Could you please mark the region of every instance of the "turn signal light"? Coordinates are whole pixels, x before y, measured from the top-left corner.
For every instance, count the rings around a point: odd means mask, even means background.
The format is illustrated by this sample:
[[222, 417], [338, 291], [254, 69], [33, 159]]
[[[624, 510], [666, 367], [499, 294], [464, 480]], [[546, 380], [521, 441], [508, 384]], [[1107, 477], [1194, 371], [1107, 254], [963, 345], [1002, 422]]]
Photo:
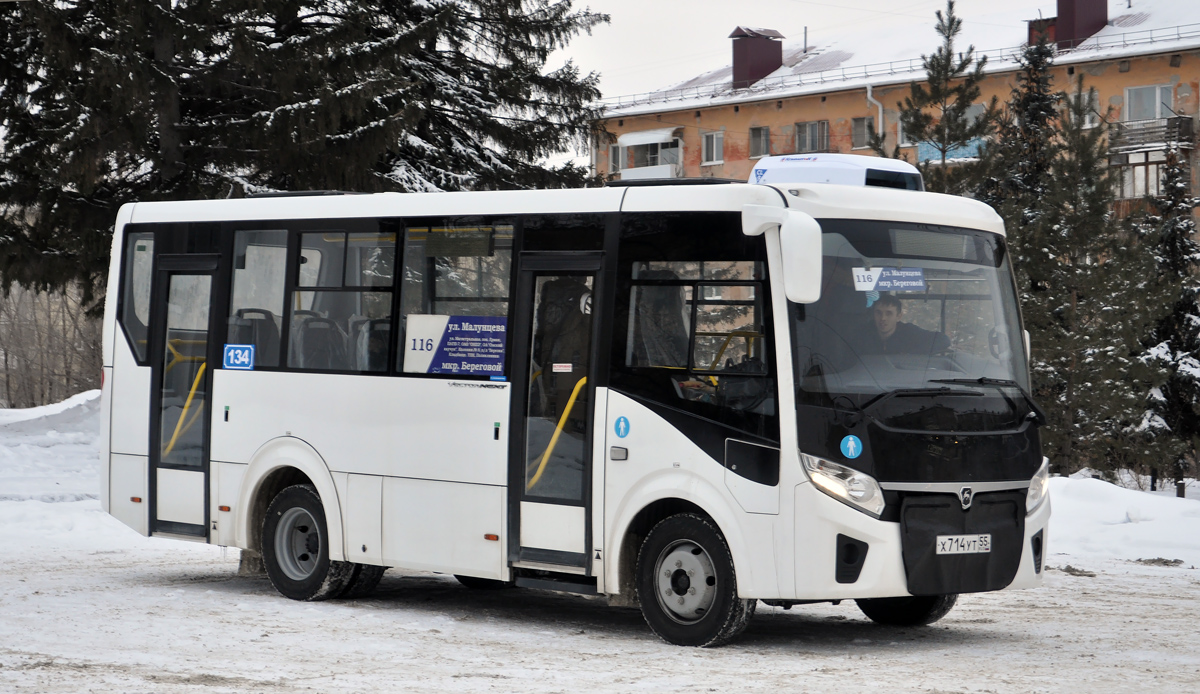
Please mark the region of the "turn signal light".
[[223, 506], [218, 506], [218, 510], [224, 512], [228, 512], [232, 509], [231, 508], [230, 506], [222, 505]]
[[483, 539], [490, 541], [498, 541], [499, 539], [498, 534], [485, 534]]
[[133, 496], [134, 497], [130, 497], [130, 501], [134, 503], [139, 503], [143, 502], [141, 497]]

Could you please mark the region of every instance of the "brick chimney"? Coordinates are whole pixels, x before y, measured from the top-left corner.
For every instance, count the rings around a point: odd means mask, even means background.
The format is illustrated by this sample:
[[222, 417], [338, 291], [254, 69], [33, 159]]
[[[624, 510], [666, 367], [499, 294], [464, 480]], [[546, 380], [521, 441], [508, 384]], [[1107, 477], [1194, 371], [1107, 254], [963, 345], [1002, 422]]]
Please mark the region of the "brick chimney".
[[748, 87], [782, 66], [782, 43], [783, 35], [773, 30], [738, 26], [731, 35], [733, 52], [733, 67], [732, 86], [736, 89]]
[[1054, 37], [1060, 49], [1074, 48], [1108, 24], [1107, 12], [1108, 0], [1058, 0], [1057, 5], [1058, 14], [1054, 24]]

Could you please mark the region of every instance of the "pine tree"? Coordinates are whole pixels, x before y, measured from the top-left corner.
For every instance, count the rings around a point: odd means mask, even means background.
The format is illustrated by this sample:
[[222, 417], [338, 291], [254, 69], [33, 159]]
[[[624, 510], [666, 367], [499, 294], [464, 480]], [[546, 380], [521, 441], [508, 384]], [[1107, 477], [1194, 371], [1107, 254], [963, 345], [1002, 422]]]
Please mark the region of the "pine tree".
[[1120, 462], [1128, 464], [1149, 450], [1136, 446], [1145, 408], [1145, 382], [1152, 376], [1143, 372], [1140, 338], [1154, 321], [1153, 255], [1144, 240], [1122, 229], [1111, 212], [1115, 193], [1103, 128], [1091, 127], [1088, 95], [1080, 79], [1060, 118], [1061, 151], [1051, 164], [1043, 209], [1045, 231], [1025, 263], [1029, 276], [1037, 280], [1025, 297], [1024, 316], [1031, 333], [1041, 338], [1032, 340], [1035, 396], [1044, 404], [1051, 421], [1043, 431], [1045, 448], [1056, 470], [1065, 473], [1086, 465], [1104, 468], [1116, 452], [1125, 457]]
[[925, 84], [914, 82], [910, 84], [910, 95], [899, 105], [901, 125], [909, 140], [932, 147], [938, 154], [937, 160], [919, 163], [929, 191], [958, 194], [968, 185], [970, 170], [954, 160], [975, 157], [969, 146], [992, 132], [997, 114], [997, 101], [994, 97], [981, 117], [975, 118], [968, 116], [968, 111], [981, 94], [980, 85], [987, 60], [985, 56], [976, 61], [972, 45], [964, 53], [956, 50], [955, 39], [962, 31], [962, 20], [954, 14], [954, 0], [948, 0], [945, 14], [938, 10], [936, 30], [943, 42], [932, 55], [923, 55], [922, 60], [926, 75]]
[[38, 287], [57, 287], [77, 279], [94, 287], [106, 273], [109, 234], [118, 206], [128, 201], [240, 195], [269, 190], [329, 189], [417, 191], [566, 186], [586, 183], [586, 172], [578, 166], [546, 167], [546, 156], [584, 141], [596, 116], [597, 76], [581, 74], [571, 63], [552, 71], [545, 67], [550, 53], [608, 17], [571, 8], [571, 0], [207, 0], [46, 1], [0, 4], [0, 201], [0, 279]]
[[1155, 325], [1150, 337], [1152, 347], [1143, 360], [1166, 371], [1165, 383], [1152, 393], [1146, 418], [1147, 431], [1165, 444], [1162, 459], [1174, 479], [1180, 482], [1197, 459], [1200, 448], [1200, 309], [1197, 304], [1200, 294], [1200, 285], [1196, 273], [1200, 258], [1200, 244], [1196, 240], [1196, 223], [1192, 212], [1200, 203], [1200, 199], [1190, 194], [1191, 171], [1186, 158], [1171, 150], [1162, 169], [1162, 186], [1160, 195], [1149, 200], [1155, 214], [1145, 221], [1156, 230], [1156, 254], [1158, 276], [1168, 294], [1170, 312]]
[[1061, 145], [1057, 138], [1060, 105], [1062, 94], [1054, 90], [1052, 69], [1054, 49], [1042, 34], [1038, 42], [1026, 45], [1017, 59], [1020, 67], [1008, 101], [998, 122], [996, 134], [981, 150], [981, 167], [985, 170], [973, 197], [994, 207], [1005, 219], [1009, 232], [1009, 242], [1012, 247], [1023, 227], [1037, 224], [1042, 215], [1041, 205], [1050, 184], [1050, 169]]
[[[1043, 247], [1041, 240], [1046, 232], [1044, 225], [1046, 197], [1051, 185], [1051, 168], [1062, 147], [1059, 138], [1061, 93], [1055, 90], [1051, 70], [1054, 52], [1043, 36], [1038, 42], [1026, 46], [1019, 57], [1020, 70], [998, 123], [996, 136], [983, 146], [980, 159], [981, 179], [975, 191], [975, 198], [994, 207], [1004, 220], [1007, 233], [1007, 244], [1012, 258], [1022, 303], [1027, 305], [1029, 293], [1046, 291], [1047, 278], [1031, 275], [1033, 255]], [[1043, 343], [1043, 336], [1033, 331], [1031, 341], [1036, 344]]]

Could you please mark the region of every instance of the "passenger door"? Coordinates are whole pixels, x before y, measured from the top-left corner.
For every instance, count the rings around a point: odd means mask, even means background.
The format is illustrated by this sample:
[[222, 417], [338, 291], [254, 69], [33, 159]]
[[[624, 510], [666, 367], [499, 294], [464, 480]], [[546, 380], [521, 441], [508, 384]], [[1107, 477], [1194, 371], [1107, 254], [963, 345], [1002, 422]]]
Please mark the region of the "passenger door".
[[152, 301], [150, 348], [151, 377], [150, 468], [149, 484], [150, 532], [207, 538], [210, 417], [210, 391], [212, 364], [213, 303], [218, 255], [164, 255], [159, 257]]
[[512, 430], [510, 434], [510, 556], [515, 566], [542, 568], [590, 575], [592, 476], [592, 450], [597, 354], [594, 346], [600, 317], [592, 310], [601, 264], [602, 254], [573, 254], [569, 257], [557, 257], [553, 254], [521, 253], [515, 307]]

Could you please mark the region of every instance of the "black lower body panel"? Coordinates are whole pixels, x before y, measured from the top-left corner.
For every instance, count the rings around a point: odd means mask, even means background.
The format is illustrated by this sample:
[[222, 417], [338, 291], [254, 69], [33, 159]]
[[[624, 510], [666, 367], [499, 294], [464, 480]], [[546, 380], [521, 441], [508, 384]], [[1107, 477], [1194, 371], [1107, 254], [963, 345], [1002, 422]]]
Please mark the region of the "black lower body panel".
[[[962, 509], [958, 496], [950, 494], [910, 494], [905, 496], [900, 514], [903, 554], [909, 592], [914, 595], [938, 595], [999, 590], [1009, 585], [1015, 577], [1023, 550], [1026, 491], [983, 493], [975, 495], [970, 508]], [[965, 554], [937, 554], [937, 536], [990, 534], [990, 552]]]

